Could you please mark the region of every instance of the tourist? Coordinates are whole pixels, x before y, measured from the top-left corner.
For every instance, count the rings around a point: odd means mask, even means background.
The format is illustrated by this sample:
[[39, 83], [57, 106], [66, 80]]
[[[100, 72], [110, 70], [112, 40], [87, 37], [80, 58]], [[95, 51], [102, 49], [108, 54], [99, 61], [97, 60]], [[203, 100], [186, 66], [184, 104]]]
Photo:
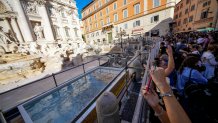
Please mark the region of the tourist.
[[190, 51], [191, 49], [191, 54], [193, 54], [200, 55], [200, 54], [199, 50], [198, 52], [199, 46], [195, 44], [193, 46], [192, 44]]
[[[158, 103], [157, 98], [157, 96], [153, 90], [148, 91], [143, 89], [143, 94], [145, 98], [155, 111], [160, 111], [156, 113], [158, 117], [163, 123], [168, 122], [168, 120], [169, 118], [170, 123], [191, 123], [190, 119], [189, 118], [177, 100], [174, 95], [172, 91], [166, 81], [165, 77], [165, 73], [163, 68], [158, 67], [155, 69], [154, 70], [154, 66], [151, 70], [150, 74], [155, 84], [160, 90], [161, 95], [160, 95], [163, 99], [165, 105], [166, 111], [166, 115], [165, 112], [160, 107], [157, 103]], [[159, 108], [161, 109], [158, 109]], [[168, 115], [168, 118], [167, 117]]]
[[161, 42], [160, 47], [159, 55], [165, 54], [166, 53], [166, 49], [165, 44], [164, 42]]
[[177, 79], [177, 89], [180, 96], [184, 96], [184, 89], [187, 82], [190, 81], [197, 84], [207, 84], [207, 80], [208, 81], [197, 69], [198, 68], [198, 64], [200, 60], [198, 57], [192, 56], [190, 56], [186, 58], [183, 62], [180, 68], [179, 69]]
[[204, 42], [204, 38], [202, 36], [198, 36], [200, 37], [197, 39], [197, 44], [203, 44]]
[[218, 63], [215, 59], [215, 57], [213, 53], [215, 51], [215, 47], [213, 45], [209, 45], [206, 52], [204, 52], [201, 58], [202, 58], [202, 60], [206, 67], [206, 69], [203, 75], [209, 80], [213, 79], [214, 75], [214, 73], [216, 65], [218, 65]]

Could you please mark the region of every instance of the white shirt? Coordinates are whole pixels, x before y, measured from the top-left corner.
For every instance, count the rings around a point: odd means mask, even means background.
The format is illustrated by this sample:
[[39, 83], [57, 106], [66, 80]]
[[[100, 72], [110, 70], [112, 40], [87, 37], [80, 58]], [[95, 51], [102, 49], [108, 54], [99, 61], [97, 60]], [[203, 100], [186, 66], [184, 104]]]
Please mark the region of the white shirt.
[[197, 44], [202, 44], [204, 42], [204, 38], [198, 38], [197, 40]]

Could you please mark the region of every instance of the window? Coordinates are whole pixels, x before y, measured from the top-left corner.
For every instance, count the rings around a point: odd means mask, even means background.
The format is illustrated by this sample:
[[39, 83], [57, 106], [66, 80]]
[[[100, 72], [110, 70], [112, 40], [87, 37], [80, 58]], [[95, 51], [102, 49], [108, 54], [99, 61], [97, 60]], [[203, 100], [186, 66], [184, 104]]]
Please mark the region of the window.
[[117, 22], [118, 20], [118, 14], [116, 14], [118, 13], [114, 14], [114, 22]]
[[137, 20], [139, 21], [135, 21], [133, 24], [133, 28], [134, 27], [140, 26], [140, 20]]
[[115, 1], [114, 6], [114, 10], [118, 9], [117, 8], [117, 3]]
[[204, 4], [203, 2], [203, 7], [207, 6], [207, 2], [205, 2]]
[[180, 10], [183, 6], [183, 5], [182, 3], [180, 6]]
[[195, 5], [192, 5], [191, 7], [191, 11], [195, 10]]
[[186, 15], [188, 13], [188, 9], [186, 9], [185, 12]]
[[95, 26], [97, 29], [98, 27], [98, 25], [96, 21]]
[[123, 17], [124, 19], [128, 17], [128, 10], [126, 9], [124, 10], [123, 11]]
[[127, 0], [124, 0], [123, 3], [123, 5], [126, 5], [127, 4]]
[[74, 32], [76, 37], [78, 37], [78, 29], [76, 28], [74, 28]]
[[99, 7], [103, 6], [102, 5], [101, 0], [99, 0]]
[[180, 12], [179, 15], [180, 18], [182, 16], [182, 12]]
[[100, 12], [100, 16], [102, 17], [102, 12]]
[[154, 8], [160, 6], [160, 0], [153, 0], [153, 6]]
[[96, 6], [94, 4], [93, 9], [96, 10]]
[[189, 22], [192, 22], [193, 20], [193, 16], [190, 16], [189, 18]]
[[140, 13], [140, 4], [138, 3], [139, 4], [135, 4], [134, 7], [134, 13], [135, 15]]
[[65, 27], [65, 33], [67, 37], [70, 37], [69, 32], [70, 29], [67, 27]]
[[[205, 7], [210, 4], [211, 3], [209, 2], [204, 2], [203, 5], [203, 7]], [[208, 3], [209, 3], [209, 4], [208, 4]]]
[[124, 25], [124, 29], [128, 29], [128, 24], [126, 22]]
[[186, 24], [187, 22], [187, 18], [185, 18], [183, 22], [183, 24]]
[[110, 18], [108, 16], [107, 18], [107, 24], [111, 23], [110, 22]]
[[159, 21], [159, 15], [157, 15], [152, 17], [151, 18], [151, 23]]
[[178, 17], [178, 15], [175, 15], [175, 19], [179, 18]]
[[91, 16], [89, 19], [90, 24], [92, 20], [91, 21]]
[[105, 0], [105, 3], [108, 3], [109, 1], [110, 0]]
[[177, 6], [177, 11], [179, 11], [179, 6]]
[[109, 12], [109, 8], [107, 6], [106, 10], [106, 14], [110, 13]]
[[91, 13], [91, 9], [89, 9], [89, 13]]
[[205, 11], [201, 13], [201, 19], [203, 19], [207, 18], [208, 15], [208, 11]]
[[211, 1], [208, 1], [203, 3], [203, 7], [209, 6], [211, 3]]
[[105, 25], [104, 24], [104, 21], [102, 19], [101, 21], [101, 26]]
[[210, 5], [211, 3], [211, 1], [208, 1], [207, 4]]
[[186, 4], [188, 4], [190, 1], [191, 0], [186, 0]]
[[96, 18], [97, 20], [96, 14], [94, 16], [96, 21]]
[[179, 21], [177, 25], [180, 26], [181, 25], [181, 21]]

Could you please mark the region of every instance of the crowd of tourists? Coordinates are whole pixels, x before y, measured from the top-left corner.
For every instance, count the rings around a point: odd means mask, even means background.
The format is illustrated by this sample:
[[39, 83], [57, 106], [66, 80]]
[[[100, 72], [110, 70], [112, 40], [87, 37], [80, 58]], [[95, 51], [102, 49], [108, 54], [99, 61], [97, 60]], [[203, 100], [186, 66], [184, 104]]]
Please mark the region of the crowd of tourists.
[[[144, 88], [142, 93], [150, 106], [153, 110], [153, 115], [151, 112], [151, 121], [155, 122], [170, 123], [187, 123], [191, 122], [196, 123], [218, 123], [218, 82], [217, 78], [218, 54], [218, 32], [212, 31], [214, 32], [194, 32], [173, 34], [162, 37], [162, 41], [160, 44], [159, 56], [155, 60], [153, 66], [150, 71], [151, 76], [154, 84], [147, 84]], [[159, 121], [155, 121], [158, 117]]]

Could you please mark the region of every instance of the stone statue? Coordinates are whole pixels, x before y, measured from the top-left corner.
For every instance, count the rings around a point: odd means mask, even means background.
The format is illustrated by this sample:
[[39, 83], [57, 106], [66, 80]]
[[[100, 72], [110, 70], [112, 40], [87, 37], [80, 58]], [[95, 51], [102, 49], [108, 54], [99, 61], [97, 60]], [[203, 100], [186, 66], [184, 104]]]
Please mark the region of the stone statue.
[[9, 29], [7, 33], [8, 38], [15, 43], [19, 43], [19, 41], [17, 39], [16, 34], [12, 32], [13, 31]]
[[51, 9], [50, 7], [51, 15], [51, 16], [55, 16], [56, 10], [56, 9], [52, 7]]
[[11, 41], [4, 31], [3, 32], [3, 27], [0, 26], [0, 43], [5, 44], [9, 44]]
[[39, 54], [40, 53], [40, 49], [39, 51], [40, 48], [39, 45], [35, 42], [31, 42], [29, 45], [30, 49], [29, 50], [30, 54]]
[[35, 27], [34, 28], [34, 32], [37, 38], [37, 40], [44, 38], [43, 37], [43, 27], [38, 24], [40, 23], [36, 23]]
[[37, 14], [37, 8], [36, 10], [37, 3], [35, 2], [28, 2], [27, 5], [26, 12], [29, 14]]

